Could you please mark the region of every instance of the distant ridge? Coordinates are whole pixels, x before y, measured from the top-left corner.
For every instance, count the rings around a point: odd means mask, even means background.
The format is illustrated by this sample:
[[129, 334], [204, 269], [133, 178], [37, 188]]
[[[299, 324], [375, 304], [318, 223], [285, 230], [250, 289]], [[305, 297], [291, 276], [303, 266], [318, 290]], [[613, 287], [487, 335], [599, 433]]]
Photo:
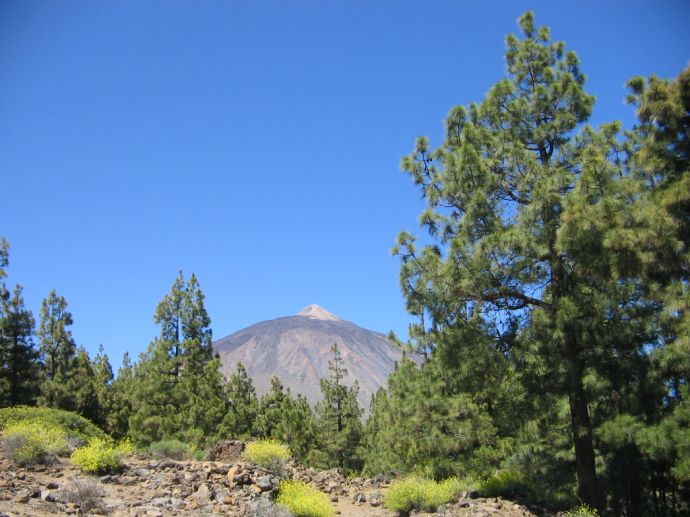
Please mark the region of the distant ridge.
[[384, 334], [362, 328], [351, 322], [342, 319], [317, 305], [309, 305], [293, 316], [287, 316], [257, 323], [218, 340], [212, 344], [221, 359], [223, 372], [226, 376], [234, 372], [238, 362], [242, 362], [252, 379], [259, 395], [265, 393], [270, 389], [270, 378], [275, 374], [293, 394], [302, 393], [313, 405], [321, 399], [320, 378], [328, 376], [328, 361], [332, 359], [330, 349], [333, 343], [338, 344], [349, 374], [345, 381], [349, 386], [357, 379], [360, 385], [359, 404], [363, 409], [368, 410], [371, 397], [386, 381], [402, 354], [401, 350], [390, 343]]

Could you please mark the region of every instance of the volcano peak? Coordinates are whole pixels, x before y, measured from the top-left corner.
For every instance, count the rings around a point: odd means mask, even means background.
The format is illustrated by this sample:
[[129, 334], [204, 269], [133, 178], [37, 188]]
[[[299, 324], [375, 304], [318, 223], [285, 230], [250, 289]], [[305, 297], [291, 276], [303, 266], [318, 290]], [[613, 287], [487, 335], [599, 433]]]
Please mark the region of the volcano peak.
[[309, 305], [300, 311], [297, 315], [319, 320], [335, 321], [339, 321], [342, 319], [338, 317], [319, 306], [314, 304]]

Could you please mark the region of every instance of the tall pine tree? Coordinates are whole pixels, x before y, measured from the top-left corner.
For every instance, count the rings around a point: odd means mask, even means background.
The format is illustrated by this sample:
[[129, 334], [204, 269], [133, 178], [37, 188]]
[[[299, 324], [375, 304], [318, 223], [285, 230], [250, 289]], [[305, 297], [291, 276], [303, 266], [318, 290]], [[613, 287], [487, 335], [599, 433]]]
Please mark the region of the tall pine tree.
[[347, 471], [358, 471], [361, 467], [361, 461], [358, 455], [359, 443], [362, 435], [361, 410], [358, 405], [357, 398], [359, 388], [357, 381], [349, 388], [343, 381], [348, 375], [339, 347], [334, 343], [331, 348], [333, 357], [329, 364], [329, 377], [321, 380], [321, 390], [323, 399], [316, 405], [317, 427], [319, 434], [319, 447], [321, 454], [317, 462], [329, 467], [336, 466]]
[[11, 297], [3, 294], [0, 311], [0, 407], [35, 404], [39, 392], [40, 364], [39, 352], [35, 347], [33, 342], [34, 328], [34, 320], [30, 311], [25, 308], [21, 285], [17, 285]]
[[258, 401], [253, 383], [242, 363], [238, 363], [235, 371], [228, 379], [225, 389], [225, 394], [228, 408], [218, 431], [222, 437], [245, 439], [253, 435], [255, 422], [258, 410]]
[[[649, 259], [648, 249], [673, 249], [673, 221], [668, 215], [648, 210], [643, 197], [647, 185], [626, 164], [618, 123], [575, 131], [590, 115], [594, 99], [584, 91], [585, 78], [574, 53], [566, 51], [563, 43], [551, 41], [548, 28], [536, 28], [531, 12], [519, 18], [523, 38], [507, 37], [507, 78], [493, 86], [482, 103], [452, 109], [446, 121], [446, 136], [443, 145], [432, 151], [426, 138], [420, 138], [412, 155], [403, 159], [402, 166], [420, 188], [428, 204], [420, 220], [434, 242], [418, 250], [410, 233], [401, 234], [395, 251], [402, 258], [401, 283], [410, 311], [425, 319], [415, 334], [435, 345], [446, 343], [462, 355], [476, 347], [486, 359], [497, 352], [509, 360], [524, 390], [540, 403], [532, 411], [545, 415], [558, 412], [561, 399], [567, 403], [578, 498], [591, 506], [602, 509], [604, 502], [597, 465], [594, 431], [599, 417], [592, 414], [593, 402], [606, 399], [608, 384], [623, 386], [642, 371], [645, 351], [655, 337], [648, 331], [657, 308], [644, 301], [638, 268]], [[457, 340], [453, 335], [466, 336], [468, 328], [480, 328], [484, 338], [477, 340]]]
[[48, 297], [42, 301], [37, 336], [39, 340], [39, 348], [44, 366], [44, 380], [41, 387], [42, 395], [42, 403], [50, 407], [65, 409], [74, 409], [73, 393], [68, 385], [76, 373], [71, 369], [76, 358], [76, 347], [69, 328], [73, 323], [72, 315], [67, 309], [67, 302], [64, 297], [58, 296], [55, 290], [51, 290]]
[[194, 274], [187, 283], [180, 272], [170, 291], [159, 304], [153, 320], [161, 326], [161, 335], [149, 347], [136, 366], [130, 394], [132, 406], [132, 413], [129, 419], [129, 433], [139, 443], [149, 443], [166, 438], [179, 438], [202, 444], [212, 435], [223, 416], [225, 408], [222, 392], [223, 388], [219, 360], [213, 356], [211, 345], [212, 336], [209, 318], [204, 306], [204, 296]]

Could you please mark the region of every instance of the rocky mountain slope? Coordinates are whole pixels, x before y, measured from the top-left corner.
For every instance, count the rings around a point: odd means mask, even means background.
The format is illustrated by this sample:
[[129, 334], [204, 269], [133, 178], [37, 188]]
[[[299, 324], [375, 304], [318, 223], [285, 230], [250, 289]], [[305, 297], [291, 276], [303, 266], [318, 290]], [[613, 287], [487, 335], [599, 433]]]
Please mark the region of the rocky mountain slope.
[[310, 305], [296, 315], [264, 321], [238, 331], [213, 343], [214, 349], [221, 357], [223, 374], [228, 375], [235, 371], [237, 363], [242, 362], [253, 381], [258, 393], [263, 394], [269, 390], [271, 377], [276, 374], [291, 392], [303, 394], [314, 405], [321, 397], [319, 378], [328, 376], [328, 362], [333, 358], [330, 349], [333, 343], [337, 343], [349, 373], [346, 384], [352, 384], [356, 379], [360, 385], [359, 406], [366, 410], [369, 406], [371, 396], [384, 384], [401, 356], [401, 351], [390, 343], [383, 334], [362, 328], [350, 322], [345, 321], [316, 305]]

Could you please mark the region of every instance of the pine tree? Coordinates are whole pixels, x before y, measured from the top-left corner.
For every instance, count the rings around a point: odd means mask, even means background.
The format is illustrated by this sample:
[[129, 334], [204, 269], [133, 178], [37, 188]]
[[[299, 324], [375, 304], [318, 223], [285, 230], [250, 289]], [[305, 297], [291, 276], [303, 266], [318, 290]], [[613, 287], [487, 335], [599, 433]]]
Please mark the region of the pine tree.
[[0, 240], [0, 280], [6, 277], [5, 269], [9, 264], [9, 243], [3, 236]]
[[258, 404], [258, 409], [256, 419], [253, 426], [253, 434], [258, 437], [266, 438], [270, 437], [274, 437], [274, 431], [280, 423], [282, 406], [286, 397], [284, 390], [283, 384], [277, 376], [271, 377], [271, 388], [268, 393], [260, 397]]
[[336, 466], [347, 471], [359, 470], [362, 465], [357, 454], [362, 433], [361, 412], [357, 402], [357, 397], [359, 389], [357, 381], [350, 387], [344, 385], [344, 380], [348, 373], [337, 344], [333, 343], [331, 350], [333, 358], [329, 363], [329, 377], [321, 380], [321, 389], [323, 400], [316, 405], [317, 427], [319, 431], [319, 447], [323, 453], [321, 461], [330, 466]]
[[315, 416], [306, 398], [300, 394], [293, 398], [288, 388], [280, 406], [280, 416], [272, 431], [272, 437], [288, 444], [293, 457], [300, 462], [308, 462], [311, 453], [315, 451], [318, 445]]
[[102, 410], [100, 405], [98, 380], [94, 366], [88, 353], [83, 347], [79, 347], [76, 354], [69, 367], [71, 373], [65, 385], [65, 389], [70, 395], [71, 407], [64, 408], [75, 412], [99, 425], [102, 425]]
[[182, 402], [177, 388], [179, 381], [180, 360], [180, 356], [172, 356], [168, 354], [169, 343], [161, 339], [156, 339], [149, 346], [146, 352], [141, 355], [138, 362], [134, 366], [134, 373], [130, 391], [128, 395], [132, 408], [128, 423], [129, 435], [135, 442], [142, 444], [148, 444], [167, 438], [172, 438], [179, 429], [178, 417], [181, 411]]
[[106, 418], [106, 429], [109, 434], [117, 438], [122, 438], [128, 435], [129, 429], [129, 420], [132, 414], [132, 402], [135, 396], [135, 392], [133, 388], [134, 382], [134, 367], [127, 351], [123, 357], [121, 366], [118, 371], [117, 375], [112, 383], [110, 391], [110, 401]]
[[242, 363], [238, 363], [235, 372], [230, 376], [225, 387], [225, 393], [228, 409], [220, 426], [219, 430], [220, 436], [238, 439], [245, 439], [252, 436], [254, 423], [258, 413], [258, 401], [253, 383]]
[[373, 399], [371, 413], [364, 432], [363, 445], [365, 463], [364, 470], [369, 475], [383, 474], [398, 475], [420, 470], [433, 477], [442, 479], [461, 472], [474, 474], [479, 477], [492, 473], [499, 465], [489, 461], [489, 451], [497, 441], [496, 430], [486, 408], [476, 403], [471, 396], [454, 386], [454, 378], [445, 371], [445, 367], [438, 359], [438, 355], [432, 354], [431, 358], [420, 367], [405, 357], [389, 378], [387, 390], [380, 390]]
[[95, 376], [95, 386], [99, 410], [98, 418], [93, 421], [103, 429], [107, 429], [108, 423], [108, 416], [112, 410], [113, 402], [113, 386], [114, 376], [111, 364], [102, 344], [101, 343], [97, 354], [92, 362], [92, 366]]
[[209, 318], [204, 306], [204, 296], [194, 274], [187, 283], [180, 272], [170, 291], [157, 306], [153, 320], [161, 326], [161, 336], [152, 343], [135, 368], [130, 392], [132, 411], [129, 421], [129, 434], [139, 443], [149, 443], [165, 438], [180, 438], [203, 444], [216, 429], [225, 411], [225, 405], [222, 394], [223, 387], [219, 360], [213, 356], [211, 346], [212, 336]]
[[[0, 285], [0, 373], [6, 369], [7, 355], [9, 344], [4, 332], [4, 325], [6, 314], [6, 310], [10, 298], [10, 294], [3, 280]], [[4, 237], [0, 239], [0, 280], [2, 280], [7, 276], [5, 269], [9, 264], [9, 244]], [[9, 390], [9, 384], [7, 379], [0, 375], [0, 394], [6, 394]]]
[[11, 298], [4, 293], [1, 302], [0, 321], [0, 407], [34, 404], [39, 392], [40, 361], [38, 352], [33, 345], [34, 325], [34, 320], [30, 311], [25, 308], [21, 285], [17, 285]]
[[184, 398], [184, 408], [179, 419], [181, 426], [177, 434], [181, 439], [193, 444], [207, 444], [216, 435], [218, 427], [227, 413], [228, 409], [224, 394], [224, 380], [221, 370], [221, 361], [217, 356], [207, 361], [198, 364], [193, 371], [185, 371], [181, 379], [180, 388]]
[[[546, 415], [556, 411], [562, 397], [567, 402], [579, 499], [600, 510], [605, 506], [596, 465], [592, 403], [606, 394], [606, 384], [617, 381], [621, 386], [643, 368], [645, 350], [654, 340], [649, 326], [657, 308], [643, 299], [639, 270], [650, 258], [649, 249], [673, 249], [673, 221], [669, 216], [646, 209], [645, 182], [628, 167], [617, 123], [575, 131], [590, 115], [594, 99], [583, 90], [585, 80], [574, 52], [566, 52], [563, 43], [552, 43], [548, 28], [536, 28], [531, 12], [519, 18], [523, 37], [508, 36], [506, 57], [508, 77], [494, 85], [482, 103], [452, 109], [447, 119], [445, 143], [433, 152], [426, 138], [419, 139], [412, 155], [403, 159], [402, 166], [420, 188], [429, 205], [420, 218], [435, 243], [418, 250], [411, 234], [402, 233], [395, 251], [402, 258], [401, 283], [410, 311], [426, 320], [415, 333], [435, 346], [445, 342], [457, 350], [479, 348], [481, 358], [500, 353], [508, 359], [527, 395], [544, 397], [544, 405], [533, 409]], [[480, 328], [487, 339], [457, 342], [452, 334], [466, 335], [466, 327]]]
[[71, 399], [73, 395], [67, 385], [76, 372], [70, 370], [76, 356], [76, 347], [69, 328], [73, 323], [72, 315], [67, 309], [67, 302], [64, 297], [57, 295], [56, 291], [52, 290], [47, 298], [42, 301], [38, 331], [39, 347], [44, 366], [44, 373], [45, 379], [42, 385], [42, 403], [50, 407], [66, 409], [71, 409], [75, 404]]
[[674, 80], [632, 78], [629, 84], [632, 92], [628, 100], [637, 108], [639, 124], [627, 134], [628, 162], [633, 173], [647, 187], [638, 193], [632, 212], [637, 220], [650, 220], [649, 226], [625, 236], [624, 245], [636, 251], [635, 273], [639, 279], [637, 308], [645, 307], [648, 314], [648, 328], [639, 328], [626, 339], [631, 344], [646, 334], [648, 354], [620, 354], [621, 372], [606, 389], [612, 396], [608, 406], [615, 409], [602, 416], [598, 438], [607, 469], [605, 479], [613, 512], [632, 516], [653, 513], [657, 515], [681, 514], [690, 508], [690, 493], [684, 489], [688, 481], [687, 453], [690, 440], [690, 423], [687, 410], [687, 385], [690, 374], [690, 291], [687, 284], [690, 279], [690, 167], [688, 130], [690, 126], [690, 69], [686, 69]]

